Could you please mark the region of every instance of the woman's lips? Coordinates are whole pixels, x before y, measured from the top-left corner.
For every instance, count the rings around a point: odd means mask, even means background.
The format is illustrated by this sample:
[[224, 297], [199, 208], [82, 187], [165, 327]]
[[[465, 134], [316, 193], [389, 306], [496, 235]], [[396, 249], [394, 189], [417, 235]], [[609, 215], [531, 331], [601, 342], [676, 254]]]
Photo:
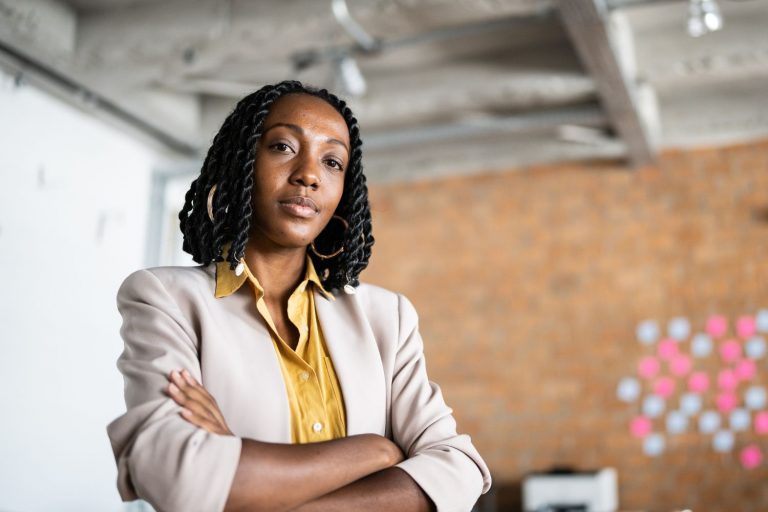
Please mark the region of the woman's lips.
[[314, 201], [308, 197], [304, 196], [296, 196], [279, 201], [281, 208], [288, 213], [301, 218], [310, 218], [315, 216], [319, 213], [319, 209]]

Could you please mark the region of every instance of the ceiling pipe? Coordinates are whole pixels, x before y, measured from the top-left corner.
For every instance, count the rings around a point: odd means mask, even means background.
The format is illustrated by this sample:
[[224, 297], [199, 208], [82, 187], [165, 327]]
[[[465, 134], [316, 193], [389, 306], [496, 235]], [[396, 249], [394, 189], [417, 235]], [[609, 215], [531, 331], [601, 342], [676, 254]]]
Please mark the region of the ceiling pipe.
[[597, 105], [582, 105], [532, 112], [528, 112], [510, 116], [469, 119], [447, 124], [436, 124], [407, 129], [401, 128], [393, 131], [367, 134], [364, 141], [366, 151], [374, 151], [441, 141], [498, 134], [515, 134], [532, 133], [557, 129], [564, 125], [573, 125], [603, 128], [609, 123], [602, 109]]
[[346, 0], [332, 0], [331, 8], [334, 16], [338, 22], [350, 36], [359, 46], [364, 52], [376, 52], [380, 47], [380, 41], [376, 38], [370, 35], [351, 15], [347, 5]]
[[423, 33], [390, 40], [377, 40], [376, 50], [370, 51], [357, 43], [350, 45], [339, 45], [316, 49], [311, 49], [294, 53], [291, 57], [297, 72], [324, 61], [337, 61], [349, 56], [358, 55], [369, 55], [381, 52], [423, 44], [427, 44], [464, 37], [469, 37], [495, 31], [510, 30], [517, 28], [529, 28], [532, 23], [552, 22], [556, 15], [556, 8], [546, 8], [534, 14], [510, 17], [501, 19], [476, 22], [457, 27], [440, 28]]
[[606, 0], [605, 2], [607, 7], [611, 10], [629, 7], [632, 7], [644, 5], [660, 4], [681, 3], [687, 3], [688, 0]]
[[0, 41], [0, 65], [12, 74], [37, 86], [67, 100], [81, 108], [95, 109], [101, 111], [167, 147], [183, 156], [198, 156], [198, 148], [172, 136], [137, 116], [126, 110], [97, 92], [71, 79], [53, 68], [25, 55]]

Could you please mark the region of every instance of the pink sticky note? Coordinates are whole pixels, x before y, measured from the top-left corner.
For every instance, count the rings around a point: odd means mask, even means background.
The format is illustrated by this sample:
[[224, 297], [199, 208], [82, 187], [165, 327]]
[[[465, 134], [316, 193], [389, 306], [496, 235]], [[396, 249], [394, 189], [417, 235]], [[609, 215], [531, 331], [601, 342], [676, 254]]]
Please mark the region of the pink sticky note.
[[695, 372], [690, 375], [688, 381], [688, 389], [695, 393], [703, 393], [708, 389], [709, 385], [709, 377], [706, 373], [702, 372]]
[[756, 330], [755, 321], [753, 317], [749, 316], [742, 316], [737, 320], [736, 329], [738, 335], [743, 338], [748, 338], [755, 334]]
[[738, 397], [734, 393], [728, 392], [722, 392], [717, 396], [716, 403], [718, 409], [723, 413], [727, 413], [733, 410], [738, 404]]
[[651, 432], [652, 428], [652, 424], [650, 419], [644, 416], [638, 416], [633, 418], [630, 424], [630, 432], [634, 437], [643, 438]]
[[691, 359], [687, 356], [683, 354], [679, 354], [671, 359], [669, 363], [670, 368], [670, 372], [674, 375], [678, 377], [682, 377], [686, 375], [690, 372], [691, 368]]
[[746, 469], [753, 469], [761, 464], [763, 459], [763, 455], [761, 449], [756, 445], [748, 445], [741, 451], [740, 455], [740, 459], [742, 466]]
[[755, 377], [756, 371], [756, 365], [754, 360], [750, 359], [743, 359], [737, 363], [734, 369], [734, 373], [739, 379], [745, 381], [750, 380]]
[[675, 387], [675, 382], [672, 378], [668, 377], [660, 377], [654, 382], [653, 387], [654, 393], [664, 398], [668, 398], [674, 393]]
[[737, 340], [730, 339], [720, 344], [720, 354], [723, 360], [727, 362], [734, 362], [738, 360], [741, 356], [741, 345]]
[[718, 373], [718, 377], [717, 381], [719, 389], [723, 391], [731, 392], [738, 387], [739, 380], [736, 374], [733, 370], [727, 368], [722, 370]]
[[709, 334], [714, 337], [718, 337], [722, 336], [726, 333], [727, 329], [727, 321], [725, 317], [718, 315], [714, 315], [707, 320], [707, 324], [706, 329]]
[[678, 354], [678, 346], [677, 342], [673, 339], [668, 338], [661, 340], [658, 344], [658, 355], [663, 359], [670, 360]]
[[768, 435], [768, 411], [761, 411], [756, 414], [754, 420], [755, 433], [760, 434]]
[[658, 374], [659, 370], [659, 364], [658, 360], [654, 357], [650, 356], [646, 356], [641, 359], [638, 364], [638, 373], [642, 378], [650, 379], [654, 377]]

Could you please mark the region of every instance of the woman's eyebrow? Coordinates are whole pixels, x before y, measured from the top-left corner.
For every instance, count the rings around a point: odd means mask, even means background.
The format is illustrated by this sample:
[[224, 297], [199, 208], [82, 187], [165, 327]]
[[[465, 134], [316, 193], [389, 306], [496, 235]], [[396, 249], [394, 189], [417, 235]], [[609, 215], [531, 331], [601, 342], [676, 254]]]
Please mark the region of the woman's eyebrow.
[[268, 127], [263, 130], [262, 134], [266, 133], [274, 128], [280, 127], [284, 127], [303, 135], [304, 133], [303, 129], [299, 126], [294, 124], [288, 123], [276, 123]]
[[328, 137], [327, 142], [336, 144], [340, 145], [346, 149], [347, 153], [349, 153], [349, 149], [346, 143], [338, 139], [333, 138], [329, 138]]
[[[268, 127], [263, 130], [262, 135], [274, 128], [280, 127], [284, 127], [289, 129], [301, 135], [304, 135], [304, 131], [303, 128], [295, 124], [289, 123], [276, 123]], [[346, 143], [338, 139], [334, 138], [329, 138], [325, 141], [332, 143], [340, 145], [346, 149], [349, 154], [349, 149]]]

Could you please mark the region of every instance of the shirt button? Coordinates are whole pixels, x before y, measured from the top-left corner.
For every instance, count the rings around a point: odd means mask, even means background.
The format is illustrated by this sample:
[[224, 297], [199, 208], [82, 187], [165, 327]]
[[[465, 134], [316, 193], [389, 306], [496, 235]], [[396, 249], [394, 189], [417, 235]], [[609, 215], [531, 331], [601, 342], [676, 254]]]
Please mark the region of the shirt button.
[[314, 432], [320, 432], [323, 428], [323, 427], [322, 423], [318, 422], [317, 422], [313, 424], [312, 428]]
[[307, 371], [302, 371], [300, 374], [300, 378], [301, 380], [307, 382], [305, 381], [309, 380], [310, 375], [309, 374]]

